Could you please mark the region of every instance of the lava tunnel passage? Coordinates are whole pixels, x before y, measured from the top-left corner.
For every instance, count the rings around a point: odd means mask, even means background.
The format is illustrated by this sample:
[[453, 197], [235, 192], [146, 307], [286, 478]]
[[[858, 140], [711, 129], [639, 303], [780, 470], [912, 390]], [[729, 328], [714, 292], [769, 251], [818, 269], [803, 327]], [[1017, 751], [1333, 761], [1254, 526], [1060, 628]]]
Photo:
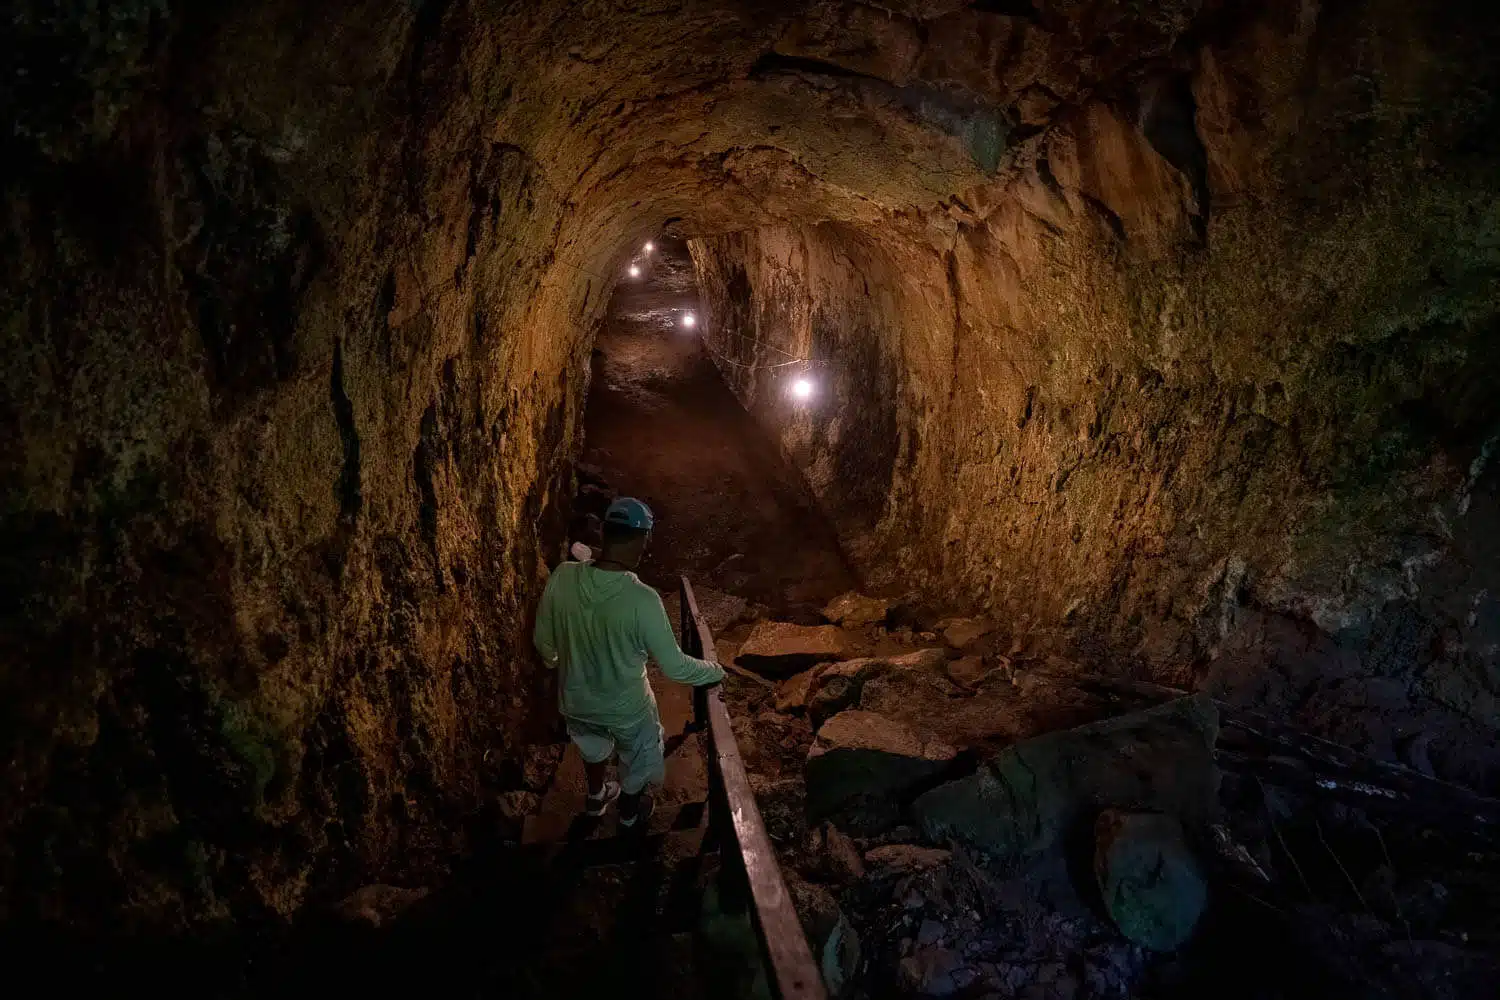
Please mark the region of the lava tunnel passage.
[[[755, 411], [775, 430], [780, 420], [808, 419], [815, 366], [768, 342], [758, 342], [733, 320], [719, 319], [705, 338], [701, 324], [709, 321], [686, 242], [658, 235], [633, 249], [594, 342], [591, 382], [584, 417], [584, 453], [576, 467], [580, 488], [573, 504], [574, 539], [597, 544], [608, 504], [620, 495], [635, 496], [652, 508], [656, 523], [640, 569], [643, 578], [660, 589], [675, 592], [679, 575], [689, 575], [709, 599], [729, 601], [738, 611], [753, 602], [774, 617], [821, 625], [820, 608], [855, 585], [833, 530], [797, 470], [783, 458], [767, 429], [735, 397], [748, 398], [747, 374], [772, 379], [773, 395]], [[742, 271], [737, 296], [747, 295]]]
[[676, 620], [678, 577], [688, 577], [729, 672], [722, 689], [747, 779], [830, 997], [1492, 997], [1500, 964], [1500, 200], [1500, 9], [1490, 0], [1205, 0], [502, 2], [486, 0], [57, 4], [20, 0], [0, 41], [4, 392], [0, 399], [0, 938], [63, 987], [178, 984], [195, 995], [263, 996], [327, 976], [340, 987], [524, 995], [720, 996], [752, 987], [756, 936], [723, 887], [727, 848], [697, 825], [721, 758], [690, 721], [689, 690], [649, 668], [666, 745], [647, 823], [624, 825], [632, 796], [585, 824], [587, 728], [566, 734], [555, 684], [532, 632], [547, 581], [614, 570], [586, 544], [613, 498], [637, 496], [657, 517], [638, 575]]

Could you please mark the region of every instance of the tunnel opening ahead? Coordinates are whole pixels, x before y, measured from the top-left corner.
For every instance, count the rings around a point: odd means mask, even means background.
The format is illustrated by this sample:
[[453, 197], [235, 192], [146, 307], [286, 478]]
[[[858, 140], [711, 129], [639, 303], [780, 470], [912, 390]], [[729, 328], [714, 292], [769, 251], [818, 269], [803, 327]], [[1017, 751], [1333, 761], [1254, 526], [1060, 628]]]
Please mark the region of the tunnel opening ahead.
[[[610, 499], [619, 495], [639, 497], [654, 509], [658, 522], [640, 570], [644, 580], [670, 591], [680, 575], [762, 607], [779, 617], [816, 620], [816, 610], [855, 584], [836, 537], [799, 475], [726, 385], [702, 334], [713, 318], [706, 314], [686, 242], [670, 236], [643, 243], [625, 264], [593, 347], [580, 470], [583, 488], [575, 502], [575, 518], [601, 517]], [[817, 405], [788, 395], [781, 403], [788, 407]]]

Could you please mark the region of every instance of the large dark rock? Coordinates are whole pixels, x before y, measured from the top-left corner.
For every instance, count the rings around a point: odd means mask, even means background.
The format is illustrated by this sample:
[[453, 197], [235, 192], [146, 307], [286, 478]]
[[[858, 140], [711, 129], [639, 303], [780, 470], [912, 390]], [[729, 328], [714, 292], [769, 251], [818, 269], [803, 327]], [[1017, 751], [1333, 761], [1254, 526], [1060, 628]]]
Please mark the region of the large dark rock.
[[1421, 689], [1436, 701], [1478, 722], [1492, 730], [1500, 731], [1500, 661], [1492, 660], [1486, 661], [1473, 657], [1459, 660], [1440, 660], [1428, 668], [1422, 679]]
[[1173, 816], [1157, 813], [1130, 813], [1105, 809], [1096, 822], [1095, 872], [1104, 905], [1121, 932], [1131, 941], [1156, 951], [1172, 951], [1188, 941], [1207, 903], [1207, 886], [1200, 866], [1185, 842], [1181, 823]]
[[869, 712], [849, 709], [824, 723], [809, 753], [805, 772], [808, 816], [814, 822], [831, 817], [856, 834], [872, 833], [896, 823], [902, 798], [952, 765], [958, 753], [952, 746], [921, 738], [903, 723]]
[[1016, 858], [1052, 847], [1074, 823], [1091, 820], [1096, 810], [1107, 807], [1166, 812], [1193, 826], [1207, 823], [1215, 813], [1219, 773], [1212, 754], [1218, 731], [1217, 709], [1205, 695], [1176, 700], [1149, 710], [1031, 739], [1007, 749], [973, 774], [930, 790], [915, 801], [914, 810], [926, 836], [936, 841], [957, 841], [1002, 858]]

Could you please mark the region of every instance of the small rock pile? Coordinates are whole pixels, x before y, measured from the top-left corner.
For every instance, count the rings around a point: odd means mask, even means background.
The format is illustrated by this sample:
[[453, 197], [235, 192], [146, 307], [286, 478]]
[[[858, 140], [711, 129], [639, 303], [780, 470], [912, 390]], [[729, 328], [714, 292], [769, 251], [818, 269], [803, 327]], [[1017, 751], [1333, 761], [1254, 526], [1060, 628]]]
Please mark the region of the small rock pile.
[[[928, 630], [895, 624], [891, 603], [851, 593], [824, 609], [827, 626], [759, 622], [739, 646], [736, 662], [775, 680], [774, 690], [731, 685], [737, 737], [809, 938], [834, 996], [885, 995], [1055, 998], [1128, 996], [1155, 951], [1170, 951], [1188, 939], [1204, 907], [1205, 883], [1189, 845], [1214, 817], [1219, 776], [1211, 753], [1218, 726], [1212, 703], [1197, 697], [1110, 719], [1111, 707], [1044, 672], [1027, 672], [994, 651], [994, 625], [979, 619], [949, 619]], [[1098, 829], [1079, 866], [1070, 837]], [[902, 650], [925, 635], [930, 645]]]
[[1230, 705], [1221, 741], [1219, 701], [1094, 674], [1052, 655], [1027, 656], [985, 620], [925, 618], [903, 606], [853, 593], [823, 609], [824, 624], [759, 623], [743, 644], [774, 685], [730, 685], [742, 753], [832, 996], [1063, 1000], [1135, 996], [1185, 998], [1216, 994], [1232, 984], [1239, 995], [1465, 999], [1492, 996], [1500, 965], [1494, 945], [1493, 900], [1500, 889], [1500, 840], [1484, 822], [1455, 828], [1420, 810], [1381, 813], [1330, 794], [1293, 760], [1251, 758], [1239, 706]]

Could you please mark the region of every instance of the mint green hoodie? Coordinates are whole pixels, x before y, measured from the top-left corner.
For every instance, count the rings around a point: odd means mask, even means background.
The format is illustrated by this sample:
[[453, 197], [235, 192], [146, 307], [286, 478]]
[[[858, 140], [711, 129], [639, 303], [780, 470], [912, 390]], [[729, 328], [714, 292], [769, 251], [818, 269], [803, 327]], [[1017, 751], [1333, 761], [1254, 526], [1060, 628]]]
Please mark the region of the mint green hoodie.
[[655, 703], [645, 671], [647, 655], [655, 659], [667, 677], [682, 684], [699, 685], [721, 681], [724, 675], [720, 666], [685, 655], [679, 648], [659, 594], [631, 572], [602, 570], [582, 562], [564, 562], [553, 570], [539, 605], [533, 641], [549, 666], [560, 666], [559, 707], [563, 716], [600, 727], [629, 726], [654, 710]]

